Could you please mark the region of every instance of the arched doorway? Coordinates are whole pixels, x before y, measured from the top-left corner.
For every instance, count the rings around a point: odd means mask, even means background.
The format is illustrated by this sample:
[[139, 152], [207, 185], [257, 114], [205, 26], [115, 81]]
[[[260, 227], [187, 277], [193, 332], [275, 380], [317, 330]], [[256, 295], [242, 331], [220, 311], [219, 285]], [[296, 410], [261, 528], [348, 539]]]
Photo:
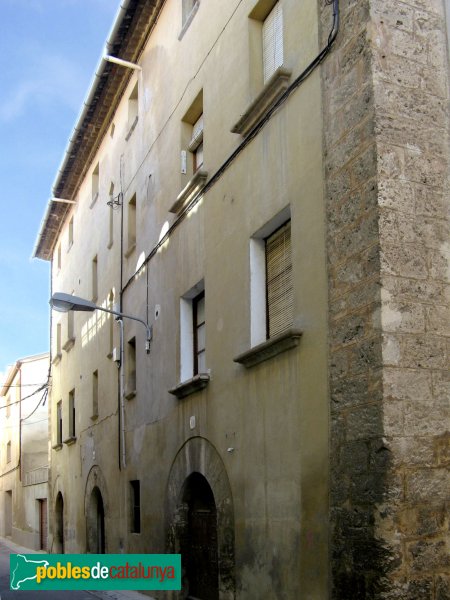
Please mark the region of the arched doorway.
[[101, 554], [105, 553], [105, 515], [103, 499], [100, 491], [98, 487], [94, 487], [92, 490], [89, 501], [87, 516], [87, 553]]
[[184, 535], [181, 536], [180, 545], [184, 570], [189, 596], [204, 600], [219, 600], [217, 524], [217, 512], [213, 492], [205, 477], [198, 472], [194, 472], [187, 479], [184, 486], [182, 502], [185, 508]]
[[58, 492], [55, 505], [55, 528], [54, 545], [55, 553], [62, 554], [65, 552], [64, 547], [64, 501], [61, 492]]
[[225, 467], [220, 456], [212, 444], [204, 438], [195, 437], [186, 441], [176, 455], [169, 474], [167, 486], [166, 517], [167, 547], [168, 553], [182, 553], [182, 592], [177, 597], [191, 597], [203, 600], [235, 600], [234, 517], [232, 494]]

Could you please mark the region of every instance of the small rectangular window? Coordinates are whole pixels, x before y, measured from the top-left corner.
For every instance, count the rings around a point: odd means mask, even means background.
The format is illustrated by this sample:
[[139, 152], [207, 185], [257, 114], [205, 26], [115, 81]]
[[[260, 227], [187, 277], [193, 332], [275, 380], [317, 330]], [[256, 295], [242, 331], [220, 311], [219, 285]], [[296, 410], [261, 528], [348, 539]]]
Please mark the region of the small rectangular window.
[[76, 438], [76, 419], [75, 396], [75, 391], [74, 389], [69, 392], [69, 438]]
[[262, 29], [263, 57], [263, 66], [264, 84], [278, 68], [283, 65], [283, 17], [281, 5], [278, 1], [264, 21]]
[[96, 255], [92, 261], [92, 301], [97, 301], [98, 297], [98, 259]]
[[265, 239], [266, 273], [266, 302], [267, 340], [289, 329], [293, 322], [293, 293], [292, 270], [291, 237], [291, 225], [290, 221]]
[[99, 164], [98, 162], [92, 174], [92, 180], [91, 185], [92, 183], [91, 200], [91, 207], [93, 206], [98, 198], [99, 194]]
[[182, 0], [182, 26], [186, 25], [188, 20], [191, 16], [191, 14], [194, 8], [198, 3], [198, 0]]
[[135, 336], [129, 340], [127, 345], [126, 368], [127, 381], [126, 382], [126, 398], [131, 399], [136, 393], [136, 343]]
[[135, 128], [138, 121], [138, 107], [139, 97], [138, 93], [139, 91], [138, 82], [136, 82], [132, 92], [129, 97], [128, 104], [128, 133], [125, 140], [128, 140]]
[[70, 249], [73, 244], [74, 240], [74, 220], [73, 216], [72, 216], [69, 222], [68, 231], [68, 249]]
[[58, 445], [62, 444], [62, 422], [63, 424], [62, 417], [62, 401], [57, 402], [56, 421], [56, 442]]
[[7, 418], [10, 417], [11, 411], [11, 397], [9, 393], [8, 394], [6, 398], [6, 416]]
[[112, 181], [110, 185], [108, 207], [109, 205], [109, 233], [108, 248], [111, 248], [113, 246], [114, 238], [114, 211], [117, 207], [114, 202], [114, 184]]
[[128, 248], [127, 250], [129, 254], [134, 250], [136, 243], [136, 194], [134, 194], [128, 203], [128, 238], [127, 240], [128, 244]]
[[61, 327], [61, 323], [57, 323], [56, 328], [56, 357], [54, 358], [60, 357], [62, 352], [62, 346]]
[[91, 415], [94, 419], [98, 417], [98, 397], [99, 389], [98, 370], [94, 370], [92, 377], [92, 415]]
[[141, 533], [141, 511], [140, 488], [140, 480], [131, 480], [130, 483], [131, 524], [131, 533]]
[[61, 244], [59, 244], [57, 248], [57, 268], [58, 270], [61, 269], [62, 261]]
[[11, 441], [8, 441], [6, 447], [6, 461], [7, 463], [11, 462]]
[[197, 296], [192, 300], [193, 324], [193, 339], [194, 345], [193, 349], [194, 367], [194, 375], [206, 372], [205, 349], [205, 330], [206, 326], [205, 321], [205, 295], [204, 291]]
[[67, 314], [67, 341], [65, 345], [65, 349], [68, 350], [71, 348], [75, 339], [74, 324], [74, 311], [69, 311]]

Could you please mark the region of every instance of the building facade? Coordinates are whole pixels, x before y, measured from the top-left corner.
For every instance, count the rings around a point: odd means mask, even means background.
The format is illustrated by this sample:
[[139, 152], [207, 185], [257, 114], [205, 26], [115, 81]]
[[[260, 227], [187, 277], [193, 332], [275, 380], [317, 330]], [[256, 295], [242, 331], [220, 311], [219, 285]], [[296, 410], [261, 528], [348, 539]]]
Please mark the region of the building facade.
[[429, 598], [443, 600], [449, 592], [448, 535], [449, 354], [448, 235], [448, 61], [444, 1], [425, 2], [250, 0], [207, 2], [203, 0], [123, 1], [106, 46], [106, 54], [123, 62], [102, 59], [58, 174], [36, 245], [35, 256], [52, 262], [52, 290], [92, 300], [98, 307], [141, 319], [153, 328], [149, 354], [143, 324], [125, 317], [117, 320], [108, 311], [52, 313], [52, 448], [50, 549], [54, 552], [182, 552], [184, 589], [167, 597], [204, 599]]
[[49, 426], [48, 416], [47, 386], [49, 371], [49, 353], [19, 359], [9, 370], [0, 392], [0, 442], [1, 446], [0, 497], [0, 531], [2, 536], [8, 537], [17, 544], [38, 550], [47, 550], [48, 516]]

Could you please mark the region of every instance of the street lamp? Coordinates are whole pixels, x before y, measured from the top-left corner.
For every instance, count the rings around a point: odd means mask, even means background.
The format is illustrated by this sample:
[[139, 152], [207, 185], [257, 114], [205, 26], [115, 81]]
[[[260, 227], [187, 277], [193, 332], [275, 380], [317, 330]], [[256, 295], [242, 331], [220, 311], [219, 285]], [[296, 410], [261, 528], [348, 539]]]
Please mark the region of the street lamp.
[[124, 350], [123, 319], [126, 318], [139, 322], [145, 326], [146, 330], [146, 342], [145, 347], [147, 354], [150, 352], [150, 344], [152, 337], [152, 329], [147, 322], [137, 317], [125, 314], [121, 312], [108, 309], [97, 305], [93, 302], [79, 297], [64, 293], [56, 293], [52, 295], [49, 303], [53, 309], [60, 312], [81, 311], [93, 312], [98, 310], [115, 315], [120, 325], [120, 361], [119, 365], [120, 371], [120, 404], [121, 426], [121, 452], [122, 458], [121, 463], [124, 469], [126, 465], [125, 430], [125, 418], [124, 395], [125, 391], [124, 376]]
[[62, 293], [54, 293], [50, 300], [50, 306], [55, 310], [60, 312], [81, 311], [93, 312], [98, 310], [112, 314], [116, 316], [120, 319], [125, 318], [133, 320], [142, 323], [146, 329], [146, 340], [145, 349], [148, 354], [150, 351], [150, 344], [152, 337], [152, 328], [143, 320], [137, 317], [125, 314], [124, 313], [108, 309], [97, 305], [93, 302], [70, 294]]

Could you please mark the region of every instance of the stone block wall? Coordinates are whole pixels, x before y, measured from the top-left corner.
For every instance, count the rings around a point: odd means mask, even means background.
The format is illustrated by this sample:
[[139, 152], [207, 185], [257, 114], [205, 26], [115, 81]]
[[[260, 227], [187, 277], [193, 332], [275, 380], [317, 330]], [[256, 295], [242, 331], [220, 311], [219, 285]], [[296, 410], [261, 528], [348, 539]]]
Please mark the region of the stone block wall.
[[[450, 340], [449, 129], [448, 60], [443, 0], [340, 0], [341, 25], [336, 44], [322, 67], [325, 173], [327, 207], [330, 341], [329, 346], [331, 481], [330, 513], [332, 522], [331, 563], [333, 598], [344, 600], [372, 598], [439, 600], [450, 598], [449, 479], [450, 432]], [[330, 27], [331, 9], [321, 1], [322, 37], [325, 42]]]

